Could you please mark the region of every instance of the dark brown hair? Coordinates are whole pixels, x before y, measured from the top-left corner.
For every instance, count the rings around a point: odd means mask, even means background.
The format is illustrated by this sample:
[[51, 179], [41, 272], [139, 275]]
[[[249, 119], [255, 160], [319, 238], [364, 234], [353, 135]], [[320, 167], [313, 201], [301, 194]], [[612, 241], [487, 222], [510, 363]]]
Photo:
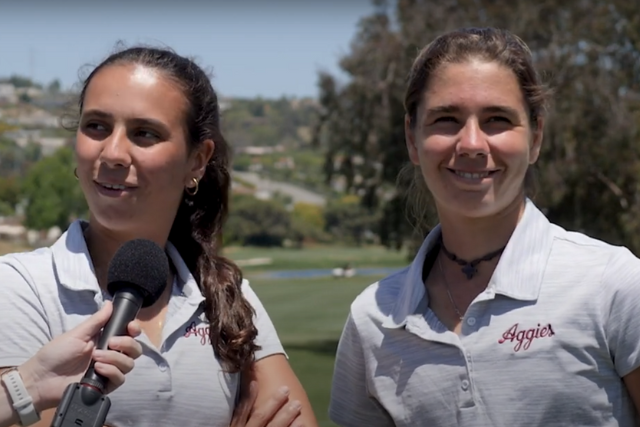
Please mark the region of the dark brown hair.
[[[476, 59], [488, 62], [496, 62], [510, 69], [517, 78], [527, 107], [531, 128], [535, 131], [546, 110], [551, 91], [543, 83], [534, 66], [530, 49], [518, 36], [506, 30], [493, 28], [463, 28], [439, 36], [420, 51], [411, 68], [404, 100], [405, 111], [409, 119], [411, 128], [415, 126], [417, 121], [417, 112], [432, 75], [440, 67], [445, 64], [458, 63]], [[424, 221], [425, 203], [429, 197], [422, 176], [417, 168], [410, 164], [402, 170], [398, 180], [411, 183], [408, 192], [409, 210], [417, 223], [419, 229]], [[534, 188], [533, 170], [529, 167], [524, 185], [528, 193], [535, 192]], [[408, 178], [409, 173], [414, 175], [413, 179]]]
[[217, 95], [211, 84], [209, 77], [196, 63], [170, 50], [150, 47], [133, 47], [112, 54], [95, 68], [84, 80], [79, 100], [79, 112], [82, 113], [86, 91], [93, 77], [108, 66], [135, 64], [157, 69], [179, 86], [188, 102], [184, 121], [189, 152], [208, 139], [214, 140], [215, 146], [214, 153], [199, 184], [199, 191], [193, 196], [186, 194], [179, 207], [168, 238], [176, 247], [195, 278], [205, 298], [204, 311], [210, 323], [210, 337], [213, 349], [226, 371], [234, 373], [248, 368], [253, 361], [255, 352], [259, 348], [254, 342], [258, 332], [253, 322], [254, 311], [242, 294], [241, 285], [243, 278], [240, 269], [231, 261], [217, 254], [220, 233], [228, 212], [230, 181], [229, 168], [231, 153], [220, 129], [220, 115]]

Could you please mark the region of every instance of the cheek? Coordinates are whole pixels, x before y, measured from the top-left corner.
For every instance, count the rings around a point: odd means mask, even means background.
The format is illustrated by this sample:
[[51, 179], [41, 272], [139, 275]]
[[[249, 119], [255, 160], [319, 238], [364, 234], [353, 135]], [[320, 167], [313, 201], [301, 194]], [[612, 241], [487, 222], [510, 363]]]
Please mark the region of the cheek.
[[165, 190], [177, 188], [183, 189], [184, 183], [184, 179], [186, 167], [186, 161], [178, 155], [172, 156], [148, 156], [140, 160], [137, 164], [138, 166], [137, 171], [140, 176], [145, 178], [150, 184]]
[[99, 144], [93, 141], [82, 135], [78, 135], [76, 138], [75, 153], [79, 168], [86, 164], [95, 162], [99, 156], [99, 151], [100, 149]]
[[447, 160], [447, 158], [451, 155], [452, 149], [452, 144], [447, 137], [439, 136], [430, 136], [423, 139], [422, 141], [418, 146], [418, 154], [420, 161], [420, 163], [423, 167], [437, 165]]

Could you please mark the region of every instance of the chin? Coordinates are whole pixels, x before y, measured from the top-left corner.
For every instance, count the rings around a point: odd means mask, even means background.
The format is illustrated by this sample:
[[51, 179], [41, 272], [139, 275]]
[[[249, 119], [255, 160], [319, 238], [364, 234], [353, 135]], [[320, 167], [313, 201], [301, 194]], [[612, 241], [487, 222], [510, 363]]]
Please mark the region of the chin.
[[103, 210], [91, 210], [91, 221], [99, 224], [101, 228], [114, 232], [130, 234], [136, 230], [140, 230], [141, 226], [140, 221], [134, 220], [135, 216], [132, 212], [124, 212], [119, 210], [109, 209], [105, 209]]
[[466, 193], [454, 198], [449, 198], [442, 203], [438, 203], [438, 211], [442, 211], [451, 214], [472, 219], [480, 219], [499, 215], [513, 205], [516, 200], [512, 198], [508, 199], [502, 198], [496, 199], [493, 194], [482, 194]]

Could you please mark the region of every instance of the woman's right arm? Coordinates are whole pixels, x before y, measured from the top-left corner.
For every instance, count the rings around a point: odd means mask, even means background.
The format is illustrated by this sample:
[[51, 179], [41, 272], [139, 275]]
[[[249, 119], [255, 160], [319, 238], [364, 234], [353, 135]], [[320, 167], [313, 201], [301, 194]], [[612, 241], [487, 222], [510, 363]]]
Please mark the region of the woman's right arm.
[[[39, 349], [52, 340], [46, 314], [31, 279], [26, 270], [17, 260], [11, 260], [6, 263], [3, 259], [0, 263], [0, 287], [2, 291], [0, 302], [0, 370], [4, 371], [13, 367], [20, 366], [37, 353]], [[5, 418], [3, 410], [3, 421], [16, 421], [6, 388], [2, 386], [3, 397], [2, 401], [3, 409], [10, 408], [9, 418]], [[35, 424], [34, 427], [49, 427], [54, 414], [54, 410], [41, 412], [41, 421]], [[25, 377], [25, 383], [29, 380]]]
[[[26, 279], [27, 274], [0, 260], [0, 273], [2, 292], [0, 302], [0, 373], [17, 366], [23, 383], [29, 392], [41, 419], [33, 427], [50, 427], [56, 408], [68, 384], [79, 381], [85, 373], [92, 358], [96, 361], [95, 370], [109, 379], [109, 392], [118, 387], [124, 382], [124, 375], [134, 367], [134, 359], [140, 356], [142, 349], [140, 344], [132, 338], [140, 333], [140, 327], [133, 321], [128, 327], [131, 336], [113, 338], [109, 342], [109, 351], [94, 350], [94, 339], [111, 316], [112, 308], [111, 303], [106, 303], [103, 308], [66, 333], [51, 339], [47, 318], [33, 285]], [[13, 407], [11, 397], [3, 383], [0, 390], [0, 427], [8, 426], [16, 423], [18, 419]]]
[[360, 336], [351, 313], [348, 318], [339, 341], [335, 362], [330, 399], [329, 416], [334, 423], [343, 427], [358, 427], [362, 426], [377, 427], [395, 427], [395, 423], [386, 411], [368, 392], [365, 367], [366, 363]]

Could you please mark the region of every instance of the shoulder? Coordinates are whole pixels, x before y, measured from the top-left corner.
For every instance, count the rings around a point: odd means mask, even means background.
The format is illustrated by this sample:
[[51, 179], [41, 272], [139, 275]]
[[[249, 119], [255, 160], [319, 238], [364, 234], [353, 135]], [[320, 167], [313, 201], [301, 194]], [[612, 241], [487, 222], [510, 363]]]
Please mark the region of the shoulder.
[[257, 295], [251, 286], [249, 281], [248, 280], [243, 278], [242, 280], [241, 287], [241, 291], [243, 295], [252, 305], [254, 301], [259, 301], [259, 299]]
[[582, 273], [595, 275], [603, 293], [631, 292], [640, 294], [640, 259], [626, 247], [611, 244], [579, 232], [567, 231], [555, 225], [557, 231], [554, 234], [554, 253], [556, 266], [560, 265], [568, 267], [570, 265], [579, 268]]
[[41, 248], [28, 252], [12, 253], [0, 256], [0, 276], [5, 280], [9, 279], [10, 283], [14, 279], [21, 278], [28, 283], [33, 284], [40, 282], [39, 278], [43, 276], [51, 277], [53, 273], [53, 258], [51, 248]]
[[403, 286], [406, 286], [406, 281], [409, 271], [410, 265], [370, 285], [366, 288], [355, 298], [350, 307], [350, 316], [357, 325], [363, 325], [369, 323], [382, 324], [392, 314], [400, 296]]

